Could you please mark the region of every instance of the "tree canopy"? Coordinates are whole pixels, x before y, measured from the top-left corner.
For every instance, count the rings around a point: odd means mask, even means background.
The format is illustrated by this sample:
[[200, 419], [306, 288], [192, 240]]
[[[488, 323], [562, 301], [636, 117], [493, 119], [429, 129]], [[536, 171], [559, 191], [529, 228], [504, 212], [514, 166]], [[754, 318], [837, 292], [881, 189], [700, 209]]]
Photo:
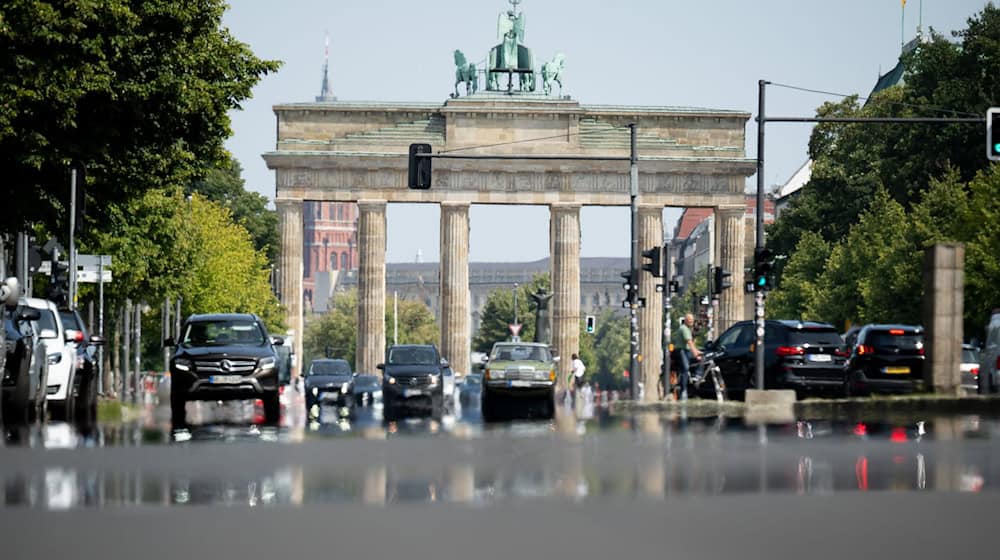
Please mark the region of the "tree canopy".
[[225, 0], [108, 0], [100, 2], [51, 2], [39, 0], [11, 0], [0, 4], [0, 137], [0, 159], [5, 175], [0, 191], [5, 200], [29, 200], [8, 207], [1, 228], [8, 233], [40, 224], [51, 231], [64, 229], [69, 185], [68, 164], [76, 161], [86, 166], [86, 198], [90, 200], [88, 221], [103, 224], [115, 203], [123, 203], [148, 189], [186, 184], [199, 171], [199, 162], [222, 162], [227, 158], [222, 143], [231, 133], [228, 111], [238, 109], [262, 76], [277, 69], [280, 63], [258, 59], [246, 45], [236, 40], [221, 24]]
[[[937, 242], [957, 241], [966, 243], [965, 329], [968, 335], [978, 334], [991, 306], [1000, 302], [1000, 243], [998, 231], [1000, 188], [998, 165], [987, 162], [981, 124], [914, 125], [910, 124], [823, 124], [814, 128], [808, 151], [814, 162], [812, 178], [791, 203], [790, 207], [768, 230], [768, 244], [775, 254], [787, 256], [779, 270], [778, 289], [770, 295], [769, 309], [785, 317], [825, 320], [846, 328], [848, 323], [885, 322], [919, 323], [922, 319], [922, 262], [924, 249]], [[904, 57], [904, 83], [875, 94], [863, 107], [855, 97], [821, 106], [816, 113], [821, 116], [973, 116], [980, 117], [1000, 96], [1000, 9], [990, 4], [969, 20], [967, 29], [954, 33], [955, 42], [937, 34]]]

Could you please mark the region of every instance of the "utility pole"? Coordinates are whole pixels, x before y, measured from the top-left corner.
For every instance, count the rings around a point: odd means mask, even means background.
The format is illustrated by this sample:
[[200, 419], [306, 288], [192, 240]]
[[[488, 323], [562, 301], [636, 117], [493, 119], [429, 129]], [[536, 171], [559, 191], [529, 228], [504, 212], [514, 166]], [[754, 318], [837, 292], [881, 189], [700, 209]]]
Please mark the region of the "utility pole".
[[69, 284], [68, 305], [70, 309], [76, 309], [76, 277], [77, 273], [76, 260], [75, 235], [76, 219], [77, 169], [75, 165], [71, 167], [70, 193], [69, 232]]
[[[765, 204], [764, 181], [764, 154], [766, 117], [765, 112], [765, 90], [768, 83], [766, 80], [759, 80], [758, 117], [757, 164], [757, 183], [755, 221], [755, 255], [760, 255], [764, 247], [764, 208]], [[754, 387], [759, 390], [765, 389], [764, 382], [765, 334], [765, 300], [764, 287], [759, 285], [755, 281], [755, 310], [754, 314], [755, 328], [754, 362], [755, 382]]]
[[638, 236], [638, 205], [639, 187], [638, 182], [637, 123], [630, 123], [630, 183], [631, 243], [629, 290], [628, 296], [630, 315], [630, 360], [629, 364], [630, 382], [630, 399], [637, 400], [638, 394], [639, 357], [640, 352], [637, 313], [638, 301], [638, 283], [640, 252]]
[[393, 314], [394, 320], [393, 331], [393, 344], [398, 346], [398, 292], [394, 291]]
[[[104, 262], [105, 257], [102, 253], [99, 257], [98, 284], [99, 299], [98, 312], [98, 335], [103, 339], [105, 335], [104, 330], [104, 284], [103, 280]], [[103, 395], [105, 391], [104, 382], [104, 349], [105, 343], [97, 347], [98, 355], [98, 378], [99, 382], [98, 389], [99, 393]]]
[[518, 283], [514, 283], [513, 298], [513, 324], [517, 325], [518, 323], [517, 295], [518, 289]]

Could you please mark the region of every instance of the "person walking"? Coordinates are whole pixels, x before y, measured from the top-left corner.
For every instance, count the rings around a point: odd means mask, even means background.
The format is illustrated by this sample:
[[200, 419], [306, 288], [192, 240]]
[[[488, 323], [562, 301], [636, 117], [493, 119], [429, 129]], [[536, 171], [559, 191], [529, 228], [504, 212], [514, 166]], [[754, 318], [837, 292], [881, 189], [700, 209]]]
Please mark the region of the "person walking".
[[702, 353], [697, 348], [694, 341], [692, 330], [694, 323], [694, 317], [692, 313], [687, 313], [674, 335], [674, 339], [673, 343], [678, 355], [680, 362], [678, 370], [680, 377], [679, 381], [681, 385], [681, 400], [687, 400], [688, 396], [688, 386], [690, 379], [690, 370], [693, 363], [701, 361]]
[[576, 353], [572, 354], [571, 373], [568, 385], [572, 393], [572, 401], [575, 407], [576, 395], [582, 387], [584, 383], [584, 378], [586, 367], [582, 361]]

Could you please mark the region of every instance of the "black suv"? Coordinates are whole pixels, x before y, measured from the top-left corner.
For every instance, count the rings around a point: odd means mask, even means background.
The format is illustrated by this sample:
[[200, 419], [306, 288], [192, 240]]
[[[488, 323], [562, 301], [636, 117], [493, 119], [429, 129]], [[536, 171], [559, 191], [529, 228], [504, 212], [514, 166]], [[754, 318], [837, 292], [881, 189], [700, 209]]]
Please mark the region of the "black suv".
[[[185, 405], [188, 400], [222, 400], [263, 399], [265, 423], [276, 425], [280, 418], [278, 371], [278, 357], [262, 321], [258, 316], [250, 314], [212, 314], [208, 315], [193, 315], [186, 320], [182, 330], [182, 336], [170, 361], [172, 422], [176, 426], [186, 425]], [[166, 339], [166, 346], [175, 346], [175, 340]], [[274, 337], [273, 344], [283, 344], [283, 339]]]
[[923, 370], [925, 357], [923, 328], [918, 326], [874, 324], [862, 327], [852, 341], [850, 356], [846, 369], [846, 375], [844, 385], [847, 396], [868, 394], [872, 392], [912, 392], [923, 379]]
[[444, 376], [449, 366], [446, 360], [442, 359], [435, 345], [394, 345], [389, 348], [386, 355], [386, 363], [377, 365], [378, 369], [383, 371], [383, 403], [386, 411], [398, 406], [416, 404], [429, 405], [435, 410], [442, 409], [444, 402]]
[[[794, 389], [799, 396], [809, 392], [825, 390], [840, 393], [844, 383], [844, 369], [847, 353], [842, 339], [834, 327], [824, 323], [787, 320], [768, 320], [765, 324], [765, 389]], [[728, 390], [738, 392], [754, 387], [754, 360], [755, 326], [753, 321], [744, 321], [734, 325], [720, 336], [716, 342], [708, 344], [707, 349], [721, 353], [715, 360], [721, 371]]]
[[304, 380], [307, 417], [310, 413], [313, 405], [327, 403], [349, 407], [354, 404], [354, 378], [351, 366], [348, 361], [341, 359], [314, 359], [311, 363]]

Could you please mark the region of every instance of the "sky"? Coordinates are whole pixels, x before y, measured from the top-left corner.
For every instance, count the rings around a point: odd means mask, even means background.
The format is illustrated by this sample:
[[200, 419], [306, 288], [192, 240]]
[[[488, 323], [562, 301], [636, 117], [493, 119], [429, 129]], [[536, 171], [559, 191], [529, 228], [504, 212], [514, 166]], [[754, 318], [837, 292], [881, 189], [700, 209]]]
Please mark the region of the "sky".
[[[519, 7], [526, 19], [525, 45], [532, 49], [538, 65], [562, 51], [566, 59], [562, 91], [583, 104], [683, 106], [741, 110], [757, 115], [758, 80], [838, 93], [867, 95], [880, 74], [892, 69], [900, 53], [901, 33], [908, 40], [915, 36], [918, 24], [949, 36], [988, 3], [982, 0], [908, 0], [903, 10], [900, 0], [523, 0]], [[459, 49], [476, 62], [496, 43], [497, 15], [510, 7], [507, 0], [281, 0], [232, 0], [223, 24], [261, 58], [284, 61], [279, 72], [263, 78], [241, 109], [231, 113], [233, 134], [226, 145], [242, 165], [247, 188], [274, 199], [275, 178], [260, 156], [275, 147], [275, 104], [313, 100], [320, 92], [325, 34], [330, 36], [330, 82], [335, 96], [344, 101], [445, 102], [454, 85], [453, 50]], [[473, 206], [471, 210], [470, 261], [530, 261], [548, 257], [548, 208], [541, 206]], [[419, 252], [426, 263], [439, 259], [439, 211], [436, 205], [390, 204], [387, 215], [387, 262], [413, 262]], [[584, 207], [581, 212], [581, 257], [627, 257], [630, 251], [628, 207]], [[783, 184], [806, 160], [810, 125], [773, 123], [766, 128], [765, 184]], [[839, 98], [771, 86], [766, 94], [768, 116], [813, 116], [818, 105]], [[752, 118], [746, 125], [746, 157], [756, 157], [756, 127]], [[681, 210], [668, 207], [663, 216], [670, 232]]]

